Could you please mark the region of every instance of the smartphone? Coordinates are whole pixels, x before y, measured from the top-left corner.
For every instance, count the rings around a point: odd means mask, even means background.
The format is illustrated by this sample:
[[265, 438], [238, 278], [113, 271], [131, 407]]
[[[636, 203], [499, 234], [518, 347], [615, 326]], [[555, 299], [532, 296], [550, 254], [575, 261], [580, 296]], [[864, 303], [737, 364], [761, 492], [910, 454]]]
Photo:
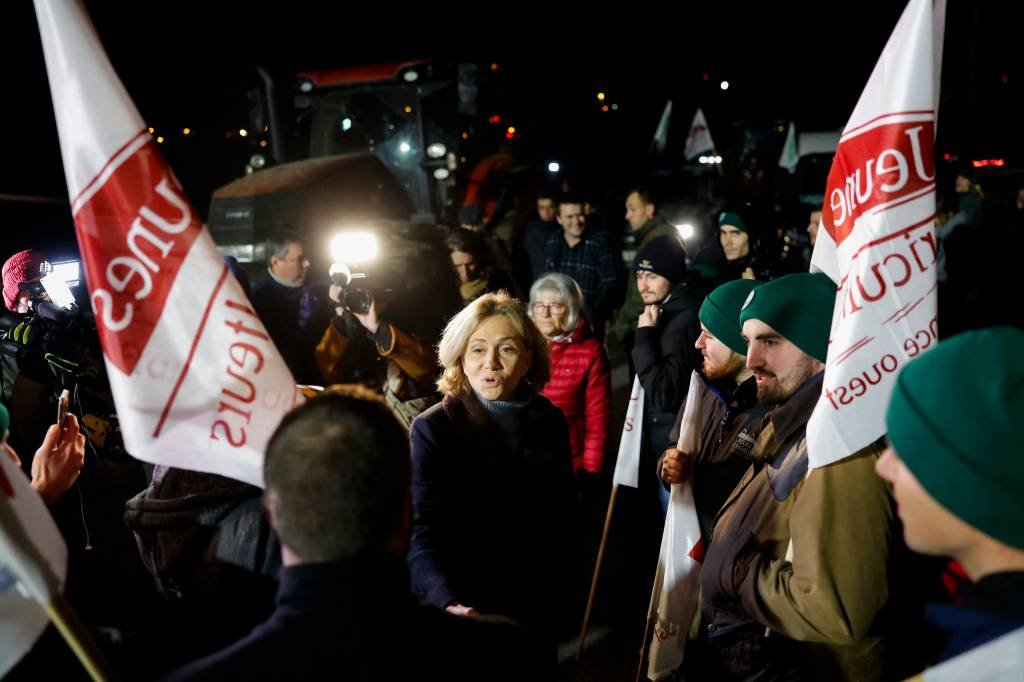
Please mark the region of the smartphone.
[[68, 389], [64, 389], [58, 399], [57, 425], [60, 430], [64, 429], [66, 425], [67, 416], [69, 409], [69, 401], [70, 395]]

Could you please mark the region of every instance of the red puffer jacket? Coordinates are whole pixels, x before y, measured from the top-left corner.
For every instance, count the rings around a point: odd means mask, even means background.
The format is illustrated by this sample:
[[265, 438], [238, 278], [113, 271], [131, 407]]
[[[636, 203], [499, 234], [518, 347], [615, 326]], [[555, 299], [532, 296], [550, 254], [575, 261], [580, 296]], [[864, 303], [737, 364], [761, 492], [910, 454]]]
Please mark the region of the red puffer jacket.
[[550, 340], [550, 349], [552, 365], [551, 379], [540, 392], [562, 410], [568, 423], [574, 471], [582, 469], [592, 473], [600, 472], [603, 468], [611, 414], [611, 388], [608, 358], [600, 342], [591, 335], [588, 322], [582, 318], [573, 333]]

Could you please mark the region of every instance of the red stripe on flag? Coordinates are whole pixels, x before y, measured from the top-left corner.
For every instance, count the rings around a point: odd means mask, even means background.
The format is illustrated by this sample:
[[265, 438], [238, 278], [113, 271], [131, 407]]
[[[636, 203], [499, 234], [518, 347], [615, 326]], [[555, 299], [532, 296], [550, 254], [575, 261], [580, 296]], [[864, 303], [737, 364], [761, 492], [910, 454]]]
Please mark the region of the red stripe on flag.
[[192, 245], [202, 230], [202, 225], [156, 146], [155, 141], [138, 137], [139, 149], [129, 146], [123, 159], [98, 177], [101, 184], [88, 192], [74, 216], [75, 224], [101, 343], [107, 361], [126, 375], [132, 373], [162, 315], [167, 298]]
[[190, 368], [191, 362], [196, 352], [198, 345], [212, 309], [213, 305], [229, 271], [226, 263], [209, 299], [195, 336], [185, 363], [166, 404], [159, 421], [153, 434], [154, 439], [158, 437], [167, 418], [181, 386]]
[[688, 553], [688, 556], [699, 563], [703, 563], [705, 555], [705, 548], [702, 536]]
[[84, 186], [71, 202], [70, 206], [74, 207], [80, 200], [104, 175], [113, 164], [118, 161], [123, 163], [123, 159], [117, 158], [142, 135], [148, 135], [148, 129], [144, 128], [133, 136], [120, 148], [115, 152], [89, 183]]

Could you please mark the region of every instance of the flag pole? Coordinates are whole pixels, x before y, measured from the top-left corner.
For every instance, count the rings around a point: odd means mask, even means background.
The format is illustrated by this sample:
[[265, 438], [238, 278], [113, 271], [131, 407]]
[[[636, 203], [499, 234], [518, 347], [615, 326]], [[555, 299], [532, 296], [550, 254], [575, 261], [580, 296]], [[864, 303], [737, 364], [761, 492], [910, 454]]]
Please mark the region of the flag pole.
[[662, 580], [657, 570], [652, 585], [648, 611], [646, 617], [645, 627], [641, 644], [639, 655], [639, 661], [636, 678], [636, 682], [640, 682], [643, 678], [643, 668], [645, 660], [648, 654], [649, 646], [652, 640], [651, 637], [652, 624], [656, 621], [657, 607], [657, 598], [659, 591], [659, 584]]
[[[654, 618], [651, 613], [652, 609], [649, 609], [647, 616], [639, 654], [639, 659], [638, 666], [635, 678], [635, 682], [640, 682], [643, 678], [643, 671], [645, 660], [647, 653], [647, 646], [651, 636], [651, 628]], [[652, 590], [652, 602], [654, 591], [658, 588], [654, 587]]]
[[594, 567], [590, 589], [577, 646], [577, 661], [582, 658], [585, 641], [594, 602], [608, 537], [619, 484], [613, 484], [607, 510], [600, 544]]
[[91, 635], [63, 595], [58, 594], [43, 606], [49, 618], [95, 682], [111, 682], [117, 678]]

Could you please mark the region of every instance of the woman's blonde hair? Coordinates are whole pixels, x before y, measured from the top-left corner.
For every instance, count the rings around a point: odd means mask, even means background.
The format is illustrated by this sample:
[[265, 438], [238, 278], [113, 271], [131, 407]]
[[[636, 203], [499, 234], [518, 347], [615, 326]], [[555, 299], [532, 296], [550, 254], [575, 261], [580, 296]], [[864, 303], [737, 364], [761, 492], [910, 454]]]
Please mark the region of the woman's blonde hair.
[[472, 333], [487, 319], [495, 315], [504, 315], [513, 327], [528, 351], [532, 352], [532, 361], [524, 378], [537, 392], [550, 379], [550, 358], [547, 341], [528, 316], [522, 302], [503, 291], [480, 296], [472, 301], [448, 322], [438, 347], [438, 359], [444, 369], [437, 383], [438, 388], [443, 394], [455, 396], [471, 389], [462, 367], [462, 360], [466, 352]]

